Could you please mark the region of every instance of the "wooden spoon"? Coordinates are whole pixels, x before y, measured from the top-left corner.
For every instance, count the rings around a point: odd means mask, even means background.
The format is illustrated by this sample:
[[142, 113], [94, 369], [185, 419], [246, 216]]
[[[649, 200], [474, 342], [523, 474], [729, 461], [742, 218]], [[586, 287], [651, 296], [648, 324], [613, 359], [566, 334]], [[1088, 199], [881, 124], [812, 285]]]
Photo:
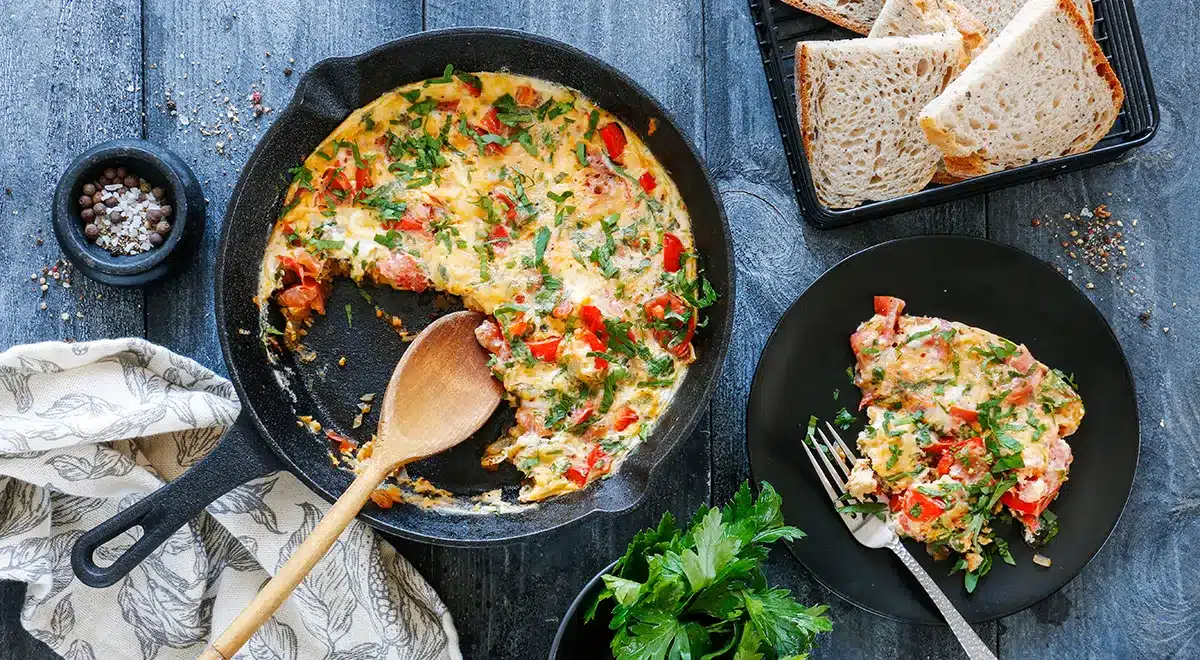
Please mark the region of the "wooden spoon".
[[199, 660], [229, 660], [273, 614], [324, 555], [365, 504], [371, 493], [388, 475], [405, 464], [443, 451], [462, 442], [486, 422], [498, 405], [503, 390], [487, 366], [488, 357], [473, 333], [483, 318], [481, 314], [465, 311], [442, 316], [421, 332], [404, 353], [389, 382], [381, 409], [379, 426], [370, 456], [359, 465], [358, 476], [294, 553], [214, 643], [199, 656]]

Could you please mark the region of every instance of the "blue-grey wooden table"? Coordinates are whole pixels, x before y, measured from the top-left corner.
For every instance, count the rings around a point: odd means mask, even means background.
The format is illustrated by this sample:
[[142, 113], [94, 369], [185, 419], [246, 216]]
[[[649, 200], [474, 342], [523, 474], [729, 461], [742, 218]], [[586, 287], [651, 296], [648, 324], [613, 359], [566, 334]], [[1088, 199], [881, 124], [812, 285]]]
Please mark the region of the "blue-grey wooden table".
[[[976, 628], [1002, 658], [1200, 658], [1200, 350], [1200, 130], [1199, 15], [1194, 0], [1140, 0], [1137, 5], [1162, 109], [1162, 128], [1156, 140], [1117, 163], [852, 228], [823, 232], [807, 226], [798, 215], [745, 0], [304, 0], [251, 2], [180, 0], [0, 0], [0, 246], [0, 347], [40, 340], [141, 335], [224, 371], [212, 316], [214, 256], [220, 222], [239, 168], [275, 114], [254, 115], [248, 96], [258, 89], [267, 107], [283, 107], [303, 70], [324, 57], [357, 53], [411, 32], [461, 25], [507, 25], [565, 40], [610, 62], [642, 83], [672, 111], [703, 153], [716, 178], [733, 227], [738, 270], [737, 329], [721, 383], [701, 427], [675, 456], [673, 469], [658, 472], [649, 502], [617, 520], [584, 524], [529, 544], [469, 551], [397, 543], [440, 593], [455, 617], [466, 658], [544, 658], [559, 618], [582, 584], [620, 552], [633, 533], [669, 510], [684, 516], [704, 502], [725, 500], [747, 476], [744, 428], [746, 399], [759, 352], [775, 322], [803, 288], [839, 259], [881, 241], [907, 235], [947, 232], [989, 237], [1018, 247], [1064, 268], [1095, 302], [1118, 333], [1135, 374], [1143, 423], [1141, 464], [1125, 517], [1103, 552], [1063, 591], [1024, 612]], [[74, 155], [93, 143], [138, 135], [181, 153], [204, 182], [210, 224], [194, 266], [173, 280], [142, 290], [114, 289], [76, 277], [71, 289], [53, 288], [44, 295], [28, 277], [61, 256], [49, 230], [48, 205], [56, 179]], [[815, 658], [962, 658], [948, 629], [897, 624], [860, 611], [820, 587], [785, 553], [774, 553], [769, 575], [808, 602], [829, 602], [835, 624]], [[1130, 267], [1121, 280], [1069, 259], [1048, 220], [1105, 203], [1126, 226]], [[0, 586], [0, 657], [34, 660], [53, 656], [18, 626], [20, 585]]]

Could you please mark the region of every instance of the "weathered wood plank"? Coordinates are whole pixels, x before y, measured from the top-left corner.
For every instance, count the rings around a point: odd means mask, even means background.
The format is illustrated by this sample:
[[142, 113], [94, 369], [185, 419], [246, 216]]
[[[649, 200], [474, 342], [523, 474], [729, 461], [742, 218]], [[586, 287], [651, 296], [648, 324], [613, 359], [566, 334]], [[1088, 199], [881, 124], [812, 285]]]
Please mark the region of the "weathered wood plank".
[[0, 25], [0, 40], [9, 45], [0, 59], [0, 96], [6, 100], [0, 110], [0, 151], [10, 155], [0, 161], [0, 242], [8, 248], [6, 258], [0, 261], [0, 306], [7, 318], [0, 326], [0, 348], [27, 342], [67, 338], [90, 339], [143, 334], [142, 294], [139, 290], [119, 289], [95, 283], [80, 275], [71, 278], [71, 289], [61, 287], [61, 280], [47, 279], [49, 288], [44, 294], [30, 274], [39, 274], [62, 257], [51, 228], [49, 209], [58, 179], [71, 160], [85, 148], [109, 139], [140, 136], [140, 34], [138, 2], [129, 0], [96, 0], [70, 3], [34, 3], [21, 6], [19, 18], [6, 10]]
[[[1142, 427], [1142, 452], [1132, 496], [1122, 521], [1105, 548], [1073, 582], [1045, 602], [1002, 621], [1000, 647], [1006, 657], [1066, 657], [1179, 658], [1200, 656], [1200, 572], [1193, 552], [1200, 540], [1200, 477], [1194, 467], [1200, 459], [1200, 382], [1193, 360], [1200, 337], [1200, 263], [1196, 249], [1200, 221], [1194, 208], [1200, 185], [1194, 174], [1198, 165], [1195, 102], [1200, 86], [1193, 70], [1196, 52], [1192, 35], [1200, 23], [1194, 4], [1186, 0], [1136, 3], [1163, 114], [1162, 130], [1155, 140], [1121, 162], [990, 195], [988, 224], [991, 235], [1071, 271], [1072, 278], [1103, 312], [1117, 334], [1132, 368], [1138, 392]], [[1123, 224], [1130, 266], [1117, 281], [1115, 272], [1100, 273], [1066, 254], [1059, 242], [1074, 237], [1053, 235], [1064, 213], [1073, 213], [1105, 203]], [[1138, 317], [1147, 310], [1151, 315], [1145, 324]], [[1032, 226], [1032, 218], [1043, 219], [1039, 227]]]
[[[915, 234], [944, 233], [984, 234], [984, 199], [976, 198], [844, 229], [820, 231], [804, 223], [798, 210], [746, 3], [711, 0], [705, 4], [707, 123], [707, 161], [718, 181], [732, 223], [738, 268], [737, 327], [722, 382], [713, 401], [713, 500], [724, 501], [749, 474], [745, 442], [745, 410], [758, 358], [774, 325], [797, 296], [824, 271], [846, 256], [884, 240]], [[809, 603], [824, 602], [831, 605], [835, 628], [813, 657], [827, 658], [870, 658], [895, 657], [959, 658], [963, 652], [948, 629], [902, 625], [859, 610], [818, 585], [786, 550], [773, 551], [768, 567], [770, 578]], [[984, 639], [995, 639], [995, 624], [976, 627]]]
[[[431, 548], [425, 557], [417, 557], [421, 549], [408, 545], [401, 546], [407, 557], [416, 562], [450, 607], [458, 626], [465, 658], [537, 658], [545, 655], [562, 614], [587, 580], [621, 553], [635, 531], [655, 523], [664, 511], [670, 510], [677, 516], [689, 516], [707, 497], [709, 490], [708, 420], [652, 478], [650, 496], [640, 508], [621, 518], [592, 520], [532, 542], [501, 548], [470, 550]], [[649, 1], [567, 3], [431, 0], [426, 7], [427, 28], [485, 24], [519, 28], [569, 42], [617, 66], [651, 91], [681, 121], [681, 128], [702, 146], [704, 137], [703, 84], [701, 61], [701, 11], [699, 0], [663, 4]]]
[[[6, 100], [0, 108], [0, 151], [11, 156], [0, 160], [0, 243], [7, 247], [6, 259], [0, 260], [0, 306], [6, 318], [0, 325], [0, 349], [27, 342], [72, 338], [83, 340], [143, 334], [143, 296], [141, 290], [119, 289], [95, 283], [80, 275], [71, 278], [69, 290], [51, 276], [44, 294], [30, 275], [55, 264], [62, 256], [51, 230], [49, 210], [55, 185], [70, 161], [83, 149], [111, 138], [140, 136], [141, 38], [138, 2], [97, 0], [71, 3], [33, 3], [7, 9], [0, 24], [0, 38], [7, 46], [0, 58], [0, 96]], [[59, 656], [26, 633], [18, 621], [25, 591], [23, 584], [0, 582], [0, 645], [6, 657], [51, 660]]]
[[[256, 117], [250, 95], [261, 91], [263, 107], [282, 108], [289, 101], [302, 71], [329, 56], [358, 54], [383, 42], [421, 29], [421, 8], [419, 2], [393, 3], [383, 0], [355, 3], [307, 2], [261, 4], [252, 9], [229, 3], [209, 3], [190, 0], [145, 0], [147, 130], [149, 139], [172, 149], [187, 161], [202, 182], [208, 202], [208, 226], [193, 266], [174, 279], [147, 291], [147, 337], [224, 373], [224, 367], [216, 337], [213, 313], [213, 266], [222, 217], [240, 169], [275, 116], [272, 111]], [[176, 115], [169, 114], [172, 102]]]

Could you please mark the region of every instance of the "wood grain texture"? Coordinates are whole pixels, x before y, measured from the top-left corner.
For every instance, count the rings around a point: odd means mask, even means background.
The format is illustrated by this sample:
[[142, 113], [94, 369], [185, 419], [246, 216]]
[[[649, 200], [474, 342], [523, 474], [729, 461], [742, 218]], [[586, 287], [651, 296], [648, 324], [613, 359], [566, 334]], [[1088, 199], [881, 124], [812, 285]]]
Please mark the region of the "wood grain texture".
[[[1200, 221], [1195, 207], [1200, 191], [1196, 99], [1200, 83], [1193, 70], [1199, 51], [1192, 35], [1200, 26], [1200, 16], [1191, 0], [1171, 0], [1163, 2], [1139, 2], [1137, 8], [1163, 116], [1161, 132], [1151, 143], [1120, 162], [990, 195], [988, 224], [991, 235], [1071, 271], [1072, 278], [1104, 314], [1118, 336], [1130, 364], [1138, 393], [1142, 433], [1141, 455], [1133, 492], [1122, 520], [1107, 546], [1077, 578], [1049, 600], [1003, 621], [1000, 647], [1004, 657], [1187, 658], [1200, 656], [1200, 571], [1194, 557], [1200, 538], [1200, 371], [1195, 363], [1200, 336], [1200, 254], [1197, 250]], [[1113, 273], [1099, 273], [1068, 256], [1045, 224], [1033, 228], [1031, 218], [1056, 218], [1104, 203], [1125, 226], [1130, 267], [1118, 282]], [[1147, 324], [1137, 317], [1148, 309], [1151, 315]]]
[[0, 346], [56, 339], [92, 339], [143, 334], [142, 292], [108, 287], [79, 276], [71, 279], [70, 290], [51, 277], [45, 294], [30, 277], [63, 257], [52, 232], [49, 210], [54, 189], [70, 161], [85, 148], [110, 139], [140, 136], [140, 26], [137, 0], [92, 0], [80, 2], [12, 5], [0, 14], [0, 40], [7, 45], [0, 61], [0, 151], [0, 201], [0, 243], [6, 247], [6, 257], [0, 261], [0, 306], [6, 319], [0, 323]]
[[[226, 373], [216, 336], [213, 313], [215, 256], [220, 227], [227, 203], [243, 164], [276, 115], [272, 111], [255, 118], [249, 96], [260, 91], [264, 107], [281, 108], [289, 102], [301, 73], [326, 57], [361, 53], [383, 42], [421, 30], [420, 2], [377, 0], [350, 3], [313, 1], [280, 3], [201, 2], [194, 0], [144, 0], [147, 138], [171, 149], [187, 161], [201, 181], [208, 201], [206, 233], [192, 268], [147, 292], [146, 338], [192, 357], [221, 373]], [[171, 116], [167, 98], [173, 99], [177, 115]]]

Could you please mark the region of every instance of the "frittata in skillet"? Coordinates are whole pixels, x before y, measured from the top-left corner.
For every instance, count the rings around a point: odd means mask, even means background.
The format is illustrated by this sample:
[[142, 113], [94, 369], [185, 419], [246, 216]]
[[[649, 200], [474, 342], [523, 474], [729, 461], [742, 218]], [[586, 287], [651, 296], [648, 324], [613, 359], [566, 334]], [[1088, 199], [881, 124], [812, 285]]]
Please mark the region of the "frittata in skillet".
[[519, 498], [527, 503], [577, 490], [610, 473], [651, 431], [695, 357], [692, 341], [702, 309], [717, 297], [699, 270], [687, 209], [667, 172], [631, 129], [574, 90], [538, 79], [502, 73], [464, 73], [447, 66], [444, 76], [395, 89], [355, 112], [297, 168], [263, 260], [259, 302], [276, 301], [285, 319], [284, 343], [298, 351], [315, 313], [324, 314], [330, 279], [340, 275], [416, 292], [434, 289], [461, 297], [465, 305], [490, 316], [476, 331], [481, 344], [493, 354], [492, 367], [517, 409], [515, 426], [488, 449], [481, 463], [491, 469], [509, 460], [527, 477]]
[[1004, 540], [993, 535], [992, 520], [1007, 513], [1022, 524], [1026, 541], [1035, 546], [1047, 542], [1057, 531], [1056, 518], [1047, 510], [1066, 480], [1073, 454], [1065, 439], [1076, 431], [1084, 415], [1083, 403], [1065, 375], [1035, 360], [1027, 348], [980, 329], [941, 319], [903, 315], [905, 301], [890, 297], [875, 297], [875, 316], [860, 325], [850, 340], [857, 362], [853, 378], [862, 391], [869, 424], [857, 438], [861, 455], [850, 476], [848, 488], [856, 499], [876, 495], [888, 498], [899, 534], [926, 543], [931, 554], [941, 559], [955, 552], [961, 556], [956, 567], [966, 571], [969, 590], [990, 568], [993, 554], [1012, 563]]

